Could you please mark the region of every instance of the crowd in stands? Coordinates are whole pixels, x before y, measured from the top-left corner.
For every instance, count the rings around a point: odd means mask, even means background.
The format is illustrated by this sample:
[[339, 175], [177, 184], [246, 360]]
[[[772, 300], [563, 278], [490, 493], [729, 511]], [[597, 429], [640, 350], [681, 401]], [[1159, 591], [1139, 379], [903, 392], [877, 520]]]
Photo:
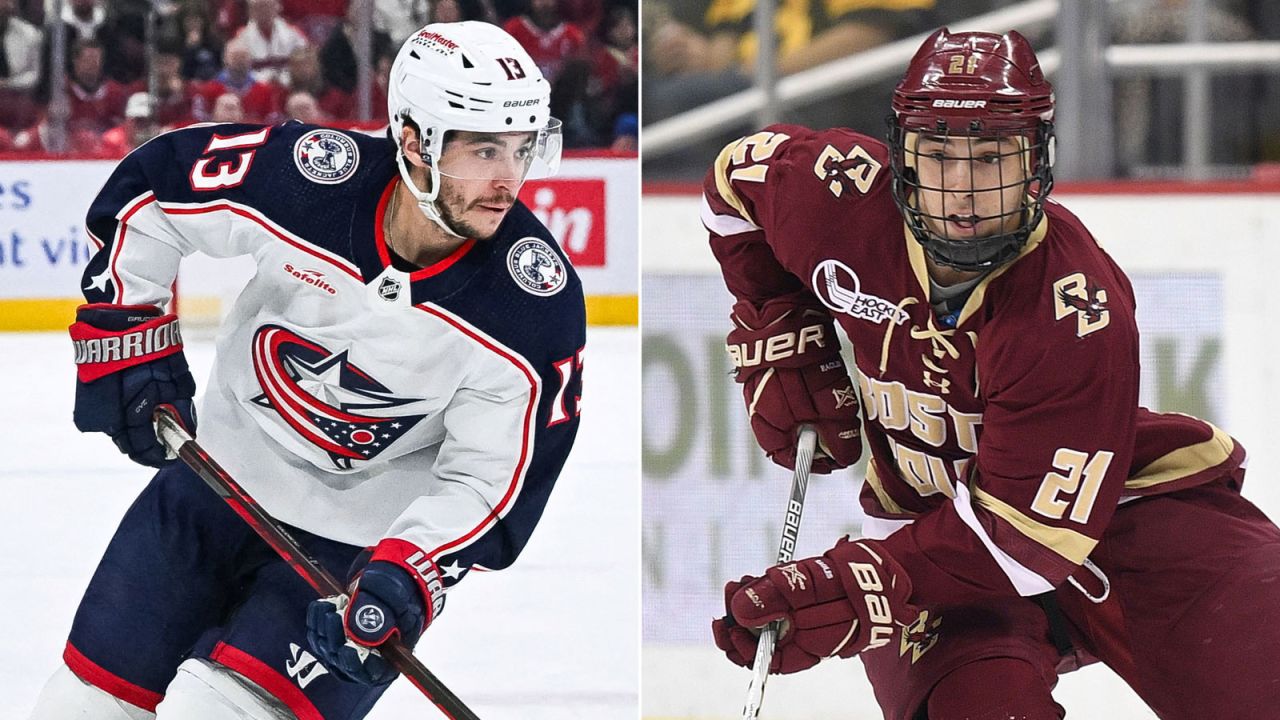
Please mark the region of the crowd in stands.
[[[552, 113], [563, 120], [566, 147], [635, 150], [638, 127], [638, 38], [635, 0], [368, 0], [373, 6], [347, 0], [67, 0], [55, 16], [53, 0], [0, 0], [0, 153], [49, 151], [52, 127], [65, 127], [67, 151], [80, 156], [118, 157], [159, 132], [197, 122], [275, 123], [287, 120], [374, 130], [385, 125], [386, 89], [390, 66], [401, 43], [425, 23], [478, 19], [503, 26], [523, 44], [552, 85]], [[357, 45], [363, 20], [371, 15], [373, 70], [368, 119], [359, 117]], [[63, 27], [63, 88], [54, 88], [55, 29]]]
[[[644, 81], [643, 88], [644, 123], [660, 122], [754, 85], [756, 72], [755, 0], [642, 0]], [[1016, 4], [1021, 0], [776, 0], [774, 19], [775, 74], [784, 77], [882, 45]], [[1153, 75], [1117, 78], [1112, 88], [1118, 174], [1138, 177], [1157, 175], [1166, 167], [1175, 173], [1182, 159], [1183, 78]], [[1228, 167], [1280, 162], [1280, 81], [1274, 72], [1216, 72], [1211, 79], [1211, 162]], [[816, 127], [849, 127], [881, 137], [897, 76], [807, 104], [788, 108], [778, 120]], [[1113, 44], [1185, 42], [1197, 15], [1191, 0], [1124, 0], [1105, 4]], [[1205, 38], [1212, 41], [1280, 40], [1280, 3], [1275, 0], [1209, 0], [1201, 20]], [[725, 142], [754, 128], [755, 118], [749, 118], [712, 138], [689, 143], [672, 152], [644, 154], [645, 180], [693, 180], [701, 177], [709, 161]], [[1021, 29], [1038, 49], [1054, 45], [1055, 22]]]

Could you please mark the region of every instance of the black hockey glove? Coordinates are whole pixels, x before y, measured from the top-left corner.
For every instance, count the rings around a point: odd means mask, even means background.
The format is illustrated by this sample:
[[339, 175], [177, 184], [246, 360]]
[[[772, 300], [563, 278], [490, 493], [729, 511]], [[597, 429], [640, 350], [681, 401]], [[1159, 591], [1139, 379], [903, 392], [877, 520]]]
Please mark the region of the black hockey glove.
[[165, 450], [156, 437], [151, 417], [159, 405], [172, 405], [188, 432], [195, 434], [196, 422], [192, 400], [195, 384], [182, 351], [182, 343], [176, 315], [163, 315], [157, 307], [86, 304], [77, 309], [76, 321], [69, 329], [74, 343], [78, 377], [73, 418], [77, 428], [85, 432], [103, 432], [109, 435], [121, 451], [140, 464], [159, 468], [167, 463]]
[[[412, 649], [425, 629], [444, 607], [444, 590], [437, 567], [421, 550], [403, 540], [385, 539], [375, 548], [370, 562], [355, 574], [349, 594], [324, 598], [311, 602], [307, 612], [307, 639], [312, 652], [336, 676], [344, 680], [365, 685], [382, 685], [392, 681], [398, 673], [375, 648], [397, 634], [406, 647]], [[365, 553], [356, 562], [357, 567], [369, 556]]]

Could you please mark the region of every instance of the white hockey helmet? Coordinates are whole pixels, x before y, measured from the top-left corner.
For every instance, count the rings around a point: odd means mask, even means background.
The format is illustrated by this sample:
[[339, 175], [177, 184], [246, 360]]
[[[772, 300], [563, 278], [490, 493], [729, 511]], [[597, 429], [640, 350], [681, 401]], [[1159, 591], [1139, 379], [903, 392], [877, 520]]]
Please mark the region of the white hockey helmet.
[[[560, 121], [550, 117], [550, 86], [524, 48], [503, 29], [483, 21], [428, 24], [407, 39], [400, 49], [392, 65], [387, 92], [390, 129], [399, 152], [397, 158], [401, 176], [426, 216], [452, 234], [458, 234], [444, 223], [436, 203], [442, 175], [460, 176], [441, 169], [440, 161], [448, 132], [457, 130], [488, 133], [531, 132], [536, 134], [522, 166], [511, 171], [517, 181], [553, 175], [558, 169], [562, 144]], [[421, 144], [421, 155], [430, 172], [430, 187], [425, 193], [412, 182], [401, 145], [402, 129], [407, 123], [416, 126]]]

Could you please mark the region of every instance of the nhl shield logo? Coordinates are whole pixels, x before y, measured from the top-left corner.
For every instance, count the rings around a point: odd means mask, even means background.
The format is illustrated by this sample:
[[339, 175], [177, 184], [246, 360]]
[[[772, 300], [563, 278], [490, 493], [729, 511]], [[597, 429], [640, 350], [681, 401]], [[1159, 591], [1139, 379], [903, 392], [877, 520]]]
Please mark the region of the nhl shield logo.
[[299, 171], [311, 181], [322, 184], [339, 184], [353, 175], [358, 163], [358, 148], [353, 140], [342, 132], [326, 129], [319, 129], [304, 134], [294, 145], [294, 160]]
[[514, 244], [508, 254], [507, 263], [509, 271], [518, 284], [529, 293], [541, 296], [554, 295], [564, 287], [567, 281], [567, 273], [563, 263], [551, 247], [544, 240], [534, 237], [527, 237]]
[[378, 293], [381, 298], [389, 302], [393, 302], [398, 299], [402, 288], [401, 283], [390, 277], [384, 277], [381, 282], [378, 289]]

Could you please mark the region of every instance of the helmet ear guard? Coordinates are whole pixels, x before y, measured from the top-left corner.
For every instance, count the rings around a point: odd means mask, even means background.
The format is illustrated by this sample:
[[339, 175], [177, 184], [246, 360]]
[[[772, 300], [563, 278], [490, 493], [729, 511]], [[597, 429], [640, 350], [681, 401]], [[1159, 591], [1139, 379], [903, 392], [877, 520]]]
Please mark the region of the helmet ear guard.
[[[944, 27], [931, 35], [917, 52], [893, 95], [893, 115], [888, 118], [888, 143], [891, 151], [892, 193], [910, 231], [935, 263], [967, 271], [986, 271], [1014, 260], [1043, 216], [1043, 203], [1051, 189], [1054, 153], [1052, 88], [1044, 77], [1030, 44], [1015, 30], [1004, 35], [976, 32], [952, 34]], [[940, 193], [945, 207], [946, 194], [964, 191], [922, 185], [916, 161], [920, 137], [936, 138], [945, 144], [961, 139], [969, 143], [971, 163], [973, 141], [1016, 139], [1021, 157], [1022, 177], [1014, 182], [1023, 185], [1019, 207], [1001, 211], [1000, 218], [1022, 215], [1016, 227], [989, 236], [954, 238], [934, 228], [946, 226], [947, 214], [932, 215], [921, 209], [921, 191]], [[969, 187], [969, 193], [1001, 191], [1014, 186], [1001, 178], [997, 186]]]

